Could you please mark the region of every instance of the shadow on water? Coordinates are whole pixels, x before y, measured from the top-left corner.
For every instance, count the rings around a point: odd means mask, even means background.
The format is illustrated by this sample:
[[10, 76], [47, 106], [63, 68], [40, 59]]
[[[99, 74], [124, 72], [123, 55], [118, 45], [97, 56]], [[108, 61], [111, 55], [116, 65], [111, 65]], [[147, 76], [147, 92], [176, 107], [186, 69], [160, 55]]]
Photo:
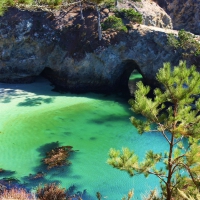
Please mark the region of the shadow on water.
[[14, 177], [15, 173], [15, 171], [5, 170], [1, 172], [0, 175], [0, 185], [4, 187], [4, 189], [8, 188], [7, 189], [14, 187], [21, 186], [20, 180]]
[[14, 176], [16, 172], [14, 171], [8, 170], [4, 170], [0, 172], [0, 183], [3, 184], [4, 182], [4, 185], [11, 184], [16, 184], [20, 182], [20, 180], [19, 180]]
[[74, 185], [70, 186], [67, 190], [67, 196], [71, 197], [69, 198], [73, 200], [78, 200], [80, 199], [79, 197], [81, 197], [81, 199], [82, 199], [89, 200], [94, 200], [87, 194], [87, 190], [85, 189], [82, 191], [77, 191], [77, 187]]
[[[24, 106], [29, 107], [34, 106], [38, 106], [44, 103], [49, 104], [49, 103], [53, 103], [55, 98], [58, 96], [73, 97], [73, 98], [80, 97], [100, 100], [104, 100], [122, 104], [122, 107], [125, 103], [127, 106], [127, 99], [122, 96], [115, 93], [104, 94], [100, 93], [79, 93], [61, 92], [63, 93], [52, 91], [53, 87], [50, 82], [42, 77], [38, 77], [34, 83], [28, 84], [8, 84], [0, 83], [0, 103], [9, 103], [13, 100], [17, 98], [21, 98], [23, 95], [25, 100], [22, 102], [18, 103], [18, 106]], [[45, 95], [49, 97], [50, 98], [46, 98], [38, 97], [40, 95]], [[34, 98], [33, 96], [34, 93]]]
[[120, 115], [122, 116], [116, 115], [100, 115], [102, 116], [98, 116], [98, 118], [95, 118], [88, 120], [88, 123], [94, 123], [100, 125], [108, 123], [113, 123], [124, 122], [128, 120], [128, 118], [132, 115]]
[[98, 139], [95, 137], [91, 137], [90, 136], [89, 140], [93, 141]]
[[[30, 95], [30, 93], [32, 93], [31, 96], [33, 95], [37, 96], [41, 95], [45, 95], [53, 97], [59, 96], [58, 93], [54, 92], [50, 92], [53, 87], [50, 82], [42, 77], [37, 77], [35, 82], [34, 83], [20, 84], [16, 84], [0, 83], [0, 103], [10, 103], [13, 99], [20, 98], [23, 96], [29, 97]], [[50, 103], [52, 102], [48, 97], [47, 99], [42, 99], [44, 100], [40, 103]], [[25, 101], [25, 105], [22, 104], [21, 106], [29, 106], [31, 105], [27, 105]]]
[[63, 131], [63, 135], [67, 136], [71, 136], [72, 134], [72, 132], [68, 131], [64, 132]]
[[50, 104], [48, 103], [53, 103], [54, 99], [55, 98], [44, 98], [40, 97], [36, 98], [31, 98], [27, 97], [24, 101], [25, 102], [22, 102], [18, 103], [18, 106], [38, 106], [42, 104], [43, 103]]
[[48, 143], [39, 147], [37, 150], [40, 154], [40, 156], [45, 157], [46, 156], [46, 152], [48, 152], [55, 148], [59, 147], [59, 141], [55, 141], [57, 142]]
[[20, 182], [21, 181], [14, 176], [15, 175], [15, 171], [5, 170], [4, 170], [0, 172], [0, 185], [1, 183], [4, 187], [5, 185], [5, 189], [7, 188], [16, 187], [20, 185], [21, 185]]
[[25, 93], [17, 93], [16, 89], [8, 88], [4, 87], [6, 88], [0, 88], [0, 103], [10, 103], [14, 96], [15, 97], [28, 95]]
[[[25, 188], [31, 189], [37, 187], [41, 184], [43, 184], [56, 183], [56, 181], [50, 182], [52, 181], [45, 179], [47, 178], [42, 177], [44, 178], [36, 178], [38, 179], [31, 178], [31, 176], [33, 174], [31, 174], [27, 176], [25, 176], [21, 178], [22, 180], [23, 185], [27, 187]], [[59, 183], [58, 180], [57, 183]]]
[[4, 171], [0, 172], [0, 178], [3, 177], [12, 177], [15, 173], [15, 171], [7, 170], [2, 170]]
[[10, 103], [11, 102], [11, 98], [10, 97], [6, 97], [2, 99], [1, 103]]

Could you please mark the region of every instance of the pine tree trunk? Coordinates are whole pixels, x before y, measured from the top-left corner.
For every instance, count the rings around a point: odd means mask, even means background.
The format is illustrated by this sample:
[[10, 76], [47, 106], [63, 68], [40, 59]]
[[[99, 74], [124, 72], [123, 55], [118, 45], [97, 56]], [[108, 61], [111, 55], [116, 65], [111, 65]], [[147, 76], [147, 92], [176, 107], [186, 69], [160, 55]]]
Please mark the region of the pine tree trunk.
[[172, 188], [171, 184], [172, 174], [172, 155], [174, 143], [174, 137], [172, 133], [172, 135], [170, 145], [169, 153], [168, 164], [168, 174], [166, 186], [167, 192], [167, 196], [166, 200], [171, 200], [172, 196]]
[[101, 41], [102, 37], [102, 33], [100, 21], [100, 11], [98, 6], [96, 3], [96, 7], [98, 18], [98, 31], [99, 41]]

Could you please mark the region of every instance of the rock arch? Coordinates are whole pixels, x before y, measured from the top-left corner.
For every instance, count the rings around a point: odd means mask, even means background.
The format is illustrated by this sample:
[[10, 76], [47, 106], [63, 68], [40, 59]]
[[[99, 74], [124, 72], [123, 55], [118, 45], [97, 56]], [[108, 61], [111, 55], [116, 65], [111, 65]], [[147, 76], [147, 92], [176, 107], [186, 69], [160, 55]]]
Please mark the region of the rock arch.
[[[97, 39], [91, 40], [81, 40], [73, 34], [71, 29], [53, 28], [55, 24], [43, 13], [24, 12], [15, 10], [12, 10], [0, 18], [0, 23], [5, 24], [0, 27], [0, 49], [0, 82], [21, 82], [21, 83], [33, 81], [31, 77], [36, 77], [43, 72], [48, 79], [58, 87], [71, 92], [94, 92], [109, 93], [115, 91], [128, 91], [128, 80], [132, 71], [136, 69], [141, 73], [147, 84], [152, 86], [156, 85], [155, 76], [159, 68], [162, 68], [164, 62], [169, 62], [174, 66], [178, 64], [179, 60], [183, 59], [181, 51], [176, 51], [167, 44], [167, 38], [169, 33], [177, 34], [177, 31], [135, 24], [131, 26], [128, 33], [122, 32], [107, 32], [109, 38], [105, 38], [100, 43]], [[46, 16], [42, 22], [44, 27], [39, 31], [35, 25], [38, 19], [43, 18], [42, 16]], [[9, 24], [14, 12], [18, 14], [14, 24]], [[80, 43], [79, 46], [74, 45], [73, 41]], [[188, 59], [188, 66], [194, 63]], [[108, 34], [112, 33], [112, 37]], [[74, 49], [76, 46], [76, 52]]]
[[137, 64], [135, 60], [127, 59], [128, 60], [123, 60], [119, 66], [117, 66], [118, 69], [118, 67], [122, 69], [120, 74], [119, 75], [119, 76], [116, 81], [116, 85], [115, 88], [120, 92], [124, 93], [125, 94], [129, 94], [129, 92], [130, 94], [128, 85], [129, 79], [130, 77], [132, 72], [135, 70], [136, 70], [142, 75], [143, 75], [141, 70], [140, 69], [139, 65]]

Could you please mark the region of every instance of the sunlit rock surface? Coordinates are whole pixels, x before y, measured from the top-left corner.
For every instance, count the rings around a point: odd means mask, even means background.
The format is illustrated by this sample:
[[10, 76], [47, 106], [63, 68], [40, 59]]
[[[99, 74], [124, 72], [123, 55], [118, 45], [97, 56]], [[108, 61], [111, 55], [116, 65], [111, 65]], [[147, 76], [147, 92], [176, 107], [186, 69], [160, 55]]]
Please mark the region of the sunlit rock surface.
[[143, 25], [159, 27], [162, 28], [173, 29], [172, 21], [171, 20], [170, 16], [166, 13], [164, 9], [162, 8], [156, 3], [151, 0], [141, 0], [141, 2], [127, 1], [120, 1], [118, 4], [118, 9], [124, 8], [128, 9], [129, 8], [134, 8], [137, 12], [141, 13], [143, 17], [143, 21], [142, 23]]
[[178, 30], [180, 29], [184, 29], [198, 35], [200, 35], [200, 1], [198, 0], [155, 0], [170, 16], [171, 17], [174, 29]]

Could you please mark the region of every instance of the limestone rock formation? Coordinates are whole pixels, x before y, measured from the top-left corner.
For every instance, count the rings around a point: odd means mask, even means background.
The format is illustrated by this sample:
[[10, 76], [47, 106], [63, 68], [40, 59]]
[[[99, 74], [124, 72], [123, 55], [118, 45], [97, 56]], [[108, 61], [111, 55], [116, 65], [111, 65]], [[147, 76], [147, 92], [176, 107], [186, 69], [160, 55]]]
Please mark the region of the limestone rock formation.
[[183, 29], [184, 29], [198, 35], [200, 35], [200, 1], [198, 0], [155, 0], [170, 16], [171, 17], [174, 29], [178, 30]]
[[34, 81], [34, 78], [42, 73], [45, 76], [56, 85], [66, 90], [76, 92], [94, 91], [97, 92], [106, 92], [115, 91], [119, 89], [124, 90], [128, 89], [128, 80], [131, 73], [136, 68], [148, 83], [152, 85], [155, 83], [155, 75], [164, 62], [170, 62], [175, 65], [182, 58], [180, 52], [174, 50], [167, 45], [167, 34], [172, 32], [177, 35], [177, 32], [169, 29], [164, 29], [148, 26], [135, 24], [130, 27], [129, 33], [121, 32], [117, 32], [113, 30], [108, 30], [103, 33], [103, 40], [99, 42], [97, 33], [96, 18], [92, 15], [90, 9], [84, 11], [85, 20], [81, 22], [78, 12], [73, 11], [73, 18], [70, 12], [53, 14], [45, 12], [38, 12], [20, 11], [16, 9], [10, 9], [4, 16], [0, 18], [0, 82], [9, 82], [13, 83], [17, 82], [24, 83]]

